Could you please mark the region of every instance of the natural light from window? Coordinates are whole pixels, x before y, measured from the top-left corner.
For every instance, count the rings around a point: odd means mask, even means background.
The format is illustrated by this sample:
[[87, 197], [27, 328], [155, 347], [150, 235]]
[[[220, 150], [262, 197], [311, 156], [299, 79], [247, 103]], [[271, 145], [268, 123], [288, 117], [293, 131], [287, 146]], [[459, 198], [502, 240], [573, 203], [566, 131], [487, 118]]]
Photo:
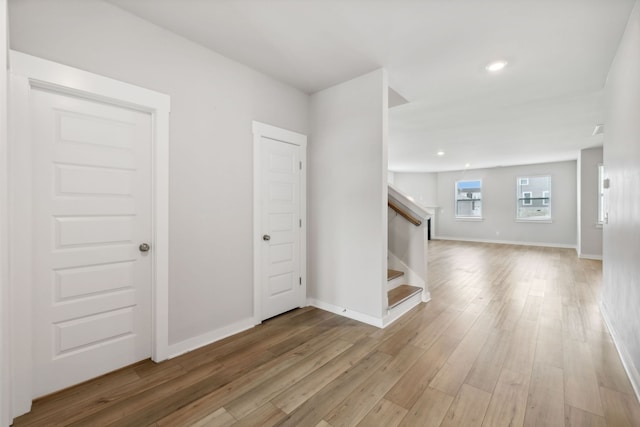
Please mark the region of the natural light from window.
[[455, 193], [456, 207], [455, 205], [456, 218], [463, 218], [482, 219], [482, 184], [481, 180], [465, 180], [463, 181], [456, 181], [455, 186]]
[[522, 221], [547, 221], [551, 220], [551, 176], [539, 176], [519, 177], [517, 180], [517, 220]]

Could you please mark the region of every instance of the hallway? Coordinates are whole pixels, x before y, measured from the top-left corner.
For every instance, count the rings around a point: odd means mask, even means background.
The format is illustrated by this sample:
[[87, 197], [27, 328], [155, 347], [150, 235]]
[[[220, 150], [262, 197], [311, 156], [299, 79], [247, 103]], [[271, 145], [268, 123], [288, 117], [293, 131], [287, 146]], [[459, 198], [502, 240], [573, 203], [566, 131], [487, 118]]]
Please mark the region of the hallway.
[[383, 331], [309, 306], [284, 314], [252, 329], [161, 364], [146, 361], [37, 401], [31, 413], [17, 419], [15, 425], [97, 425], [216, 426], [220, 425], [353, 426], [492, 426], [632, 426], [640, 424], [640, 408], [598, 309], [601, 262], [577, 259], [575, 250], [459, 242], [431, 241], [429, 267], [432, 302], [422, 304]]

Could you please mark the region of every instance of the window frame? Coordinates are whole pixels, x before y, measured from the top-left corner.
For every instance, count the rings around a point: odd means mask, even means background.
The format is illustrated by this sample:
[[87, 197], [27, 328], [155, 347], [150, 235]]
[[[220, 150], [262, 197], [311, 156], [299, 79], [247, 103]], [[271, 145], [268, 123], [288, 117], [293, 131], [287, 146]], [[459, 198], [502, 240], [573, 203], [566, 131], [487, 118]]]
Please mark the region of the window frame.
[[[483, 220], [483, 212], [484, 210], [482, 205], [483, 199], [483, 186], [482, 179], [462, 179], [454, 181], [454, 216], [456, 220], [469, 221], [479, 221]], [[463, 182], [478, 182], [480, 190], [480, 199], [467, 199], [473, 202], [473, 201], [477, 201], [481, 202], [480, 207], [480, 216], [458, 215], [458, 184]]]
[[[553, 176], [550, 174], [536, 174], [538, 175], [518, 176], [516, 180], [516, 205], [515, 220], [516, 222], [537, 223], [549, 223], [553, 222], [552, 205], [553, 181]], [[533, 206], [533, 200], [540, 199], [546, 196], [547, 200], [543, 200], [542, 206], [548, 209], [548, 215], [541, 217], [519, 217], [520, 207], [520, 200], [522, 200], [522, 206]], [[521, 187], [524, 185], [531, 185], [530, 180], [532, 178], [549, 178], [549, 185], [548, 190], [542, 190], [542, 197], [534, 197], [533, 190], [527, 191], [522, 191]], [[531, 193], [529, 203], [525, 203], [525, 193]]]

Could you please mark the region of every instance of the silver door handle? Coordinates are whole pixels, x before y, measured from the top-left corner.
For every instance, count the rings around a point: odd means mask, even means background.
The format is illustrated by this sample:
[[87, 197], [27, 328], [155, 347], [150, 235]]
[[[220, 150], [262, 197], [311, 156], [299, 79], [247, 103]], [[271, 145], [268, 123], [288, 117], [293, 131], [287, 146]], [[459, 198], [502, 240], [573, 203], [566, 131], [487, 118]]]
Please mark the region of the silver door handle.
[[142, 252], [148, 252], [150, 249], [150, 245], [146, 243], [142, 243], [141, 245], [140, 243], [139, 250]]
[[271, 238], [271, 236], [266, 234], [264, 235], [263, 236], [263, 240], [265, 241], [269, 241]]

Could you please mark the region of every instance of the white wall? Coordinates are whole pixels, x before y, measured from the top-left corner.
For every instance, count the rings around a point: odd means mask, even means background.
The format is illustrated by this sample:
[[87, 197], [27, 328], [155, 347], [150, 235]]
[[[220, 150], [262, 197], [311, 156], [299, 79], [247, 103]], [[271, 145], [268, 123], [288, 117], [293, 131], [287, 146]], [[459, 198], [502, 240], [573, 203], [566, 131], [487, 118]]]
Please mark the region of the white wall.
[[7, 174], [8, 169], [7, 156], [7, 57], [8, 50], [7, 31], [8, 20], [7, 15], [7, 0], [0, 0], [0, 172], [0, 284], [0, 426], [9, 425], [9, 404], [8, 345], [8, 312], [6, 303], [7, 299], [8, 279], [7, 280], [8, 257], [6, 244], [8, 227], [7, 222], [8, 207], [7, 192]]
[[640, 199], [637, 194], [640, 187], [640, 65], [640, 2], [637, 2], [609, 73], [606, 85], [607, 103], [605, 126], [604, 158], [605, 172], [610, 181], [610, 189], [606, 191], [609, 219], [603, 230], [603, 286], [602, 299], [603, 311], [636, 391], [640, 397], [640, 318], [639, 314], [640, 300]]
[[252, 262], [252, 119], [306, 134], [308, 101], [307, 95], [141, 19], [114, 6], [98, 0], [13, 0], [10, 4], [11, 48], [171, 95], [170, 148], [170, 275], [169, 339], [172, 344], [212, 332], [252, 317], [253, 307]]
[[579, 205], [579, 243], [578, 250], [579, 256], [589, 258], [597, 259], [602, 257], [602, 226], [598, 224], [598, 200], [599, 198], [598, 165], [603, 163], [603, 151], [602, 147], [581, 150], [579, 162], [579, 184], [580, 190]]
[[[568, 247], [575, 247], [577, 239], [577, 194], [576, 161], [562, 162], [438, 173], [438, 204], [439, 208], [437, 216], [436, 235], [441, 238], [535, 244]], [[516, 222], [516, 182], [517, 176], [552, 175], [552, 223], [536, 223]], [[484, 219], [480, 221], [456, 220], [454, 206], [455, 181], [464, 179], [482, 179], [482, 212]]]
[[391, 171], [388, 171], [387, 174], [387, 178], [388, 184], [394, 184], [395, 180], [395, 173]]
[[407, 194], [414, 198], [415, 202], [424, 207], [434, 207], [438, 206], [437, 191], [437, 183], [438, 181], [436, 173], [402, 173], [396, 172], [394, 179], [395, 186]]
[[314, 94], [310, 103], [309, 183], [309, 296], [314, 304], [329, 309], [346, 309], [345, 315], [366, 320], [382, 318], [383, 295], [386, 291], [387, 207], [387, 78], [385, 69], [373, 72]]

